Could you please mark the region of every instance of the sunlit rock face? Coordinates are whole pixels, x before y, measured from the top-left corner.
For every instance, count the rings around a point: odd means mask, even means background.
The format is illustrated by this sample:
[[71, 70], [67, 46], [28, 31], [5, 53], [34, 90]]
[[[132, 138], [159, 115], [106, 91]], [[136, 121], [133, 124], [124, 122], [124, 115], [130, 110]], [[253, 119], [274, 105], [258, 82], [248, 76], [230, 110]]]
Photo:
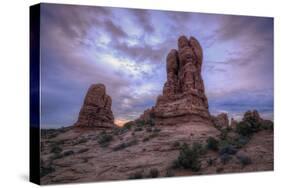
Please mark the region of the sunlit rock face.
[[111, 97], [106, 94], [106, 89], [104, 85], [102, 84], [92, 84], [89, 89], [87, 93], [82, 107], [79, 114], [78, 120], [75, 125], [79, 127], [101, 128], [109, 128], [114, 127], [114, 117], [112, 112], [111, 107], [112, 102]]
[[163, 94], [157, 97], [157, 101], [152, 113], [157, 121], [161, 124], [173, 124], [182, 122], [197, 121], [210, 121], [210, 114], [208, 108], [208, 101], [205, 92], [203, 80], [201, 75], [201, 71], [203, 56], [203, 51], [198, 41], [193, 37], [188, 38], [182, 35], [178, 40], [178, 50], [172, 49], [167, 56], [166, 61], [167, 80], [163, 88]]

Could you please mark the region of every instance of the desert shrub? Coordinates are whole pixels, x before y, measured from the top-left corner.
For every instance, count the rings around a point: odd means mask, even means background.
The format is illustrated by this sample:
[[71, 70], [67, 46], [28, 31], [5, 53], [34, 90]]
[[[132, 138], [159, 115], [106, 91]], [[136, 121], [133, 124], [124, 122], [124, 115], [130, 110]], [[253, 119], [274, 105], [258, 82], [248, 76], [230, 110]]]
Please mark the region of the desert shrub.
[[232, 158], [230, 154], [226, 153], [225, 153], [221, 155], [220, 154], [220, 159], [223, 164], [226, 164], [230, 159], [231, 161], [231, 157]]
[[236, 150], [235, 146], [228, 144], [223, 146], [219, 149], [219, 154], [220, 156], [225, 154], [232, 155], [236, 154], [237, 152], [237, 148]]
[[154, 168], [150, 170], [149, 173], [149, 177], [152, 178], [157, 178], [159, 176], [159, 172], [158, 169]]
[[125, 142], [118, 145], [113, 148], [114, 151], [122, 150], [123, 149], [137, 144], [137, 140], [135, 139], [128, 142]]
[[206, 151], [206, 146], [205, 148], [203, 144], [202, 146], [202, 144], [198, 142], [194, 142], [192, 146], [192, 150], [200, 155], [201, 155], [205, 154], [207, 150]]
[[218, 150], [219, 142], [219, 141], [212, 137], [208, 137], [207, 142], [207, 148], [211, 150], [217, 151]]
[[241, 121], [243, 122], [239, 122], [236, 127], [236, 132], [241, 135], [244, 136], [249, 136], [253, 134], [252, 127], [251, 129], [251, 125], [250, 123], [246, 121]]
[[201, 166], [199, 159], [199, 155], [200, 155], [198, 148], [197, 148], [198, 146], [190, 148], [190, 146], [185, 143], [181, 146], [179, 157], [178, 155], [178, 157], [174, 162], [173, 166], [174, 168], [178, 168], [191, 169], [192, 171], [196, 171], [200, 170]]
[[54, 145], [51, 149], [51, 151], [49, 152], [54, 153], [58, 153], [62, 152], [62, 148], [58, 147], [60, 146]]
[[84, 153], [90, 150], [87, 148], [83, 148], [79, 150], [78, 149], [77, 153]]
[[260, 130], [261, 130], [262, 126], [262, 124], [254, 118], [252, 117], [247, 117], [249, 118], [245, 119], [237, 124], [236, 128], [236, 132], [239, 134], [243, 136], [250, 136], [254, 133]]
[[251, 158], [245, 155], [238, 155], [236, 156], [239, 161], [243, 167], [244, 166], [251, 164], [252, 162]]
[[145, 176], [143, 176], [143, 171], [138, 171], [130, 175], [128, 179], [141, 179]]
[[74, 151], [71, 150], [63, 152], [63, 156], [69, 156], [74, 154]]
[[98, 143], [103, 147], [107, 147], [112, 140], [113, 139], [112, 135], [109, 134], [104, 131], [100, 133], [97, 138], [98, 139]]

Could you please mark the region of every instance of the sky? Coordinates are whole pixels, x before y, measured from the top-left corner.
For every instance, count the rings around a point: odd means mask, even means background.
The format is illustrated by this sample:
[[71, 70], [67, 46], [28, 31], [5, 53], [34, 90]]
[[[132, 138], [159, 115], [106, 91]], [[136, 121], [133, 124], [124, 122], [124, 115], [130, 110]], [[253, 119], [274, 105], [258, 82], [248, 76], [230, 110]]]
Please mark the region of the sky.
[[214, 115], [223, 112], [227, 112], [230, 118], [240, 119], [246, 110], [257, 109], [263, 118], [273, 120], [273, 18], [194, 13], [184, 12], [132, 9], [103, 7], [48, 4], [42, 4], [41, 9], [41, 116], [41, 128], [55, 128], [73, 125], [76, 121], [87, 91], [91, 84], [102, 83], [106, 86], [106, 93], [112, 97], [112, 109], [116, 123], [120, 125], [128, 121], [133, 120], [140, 116], [144, 110], [155, 105], [157, 96], [161, 94], [163, 86], [166, 80], [166, 56], [170, 50], [177, 47], [177, 40], [179, 36], [184, 35], [188, 37], [193, 36], [199, 41], [203, 49], [203, 60], [202, 75], [209, 104], [210, 113]]

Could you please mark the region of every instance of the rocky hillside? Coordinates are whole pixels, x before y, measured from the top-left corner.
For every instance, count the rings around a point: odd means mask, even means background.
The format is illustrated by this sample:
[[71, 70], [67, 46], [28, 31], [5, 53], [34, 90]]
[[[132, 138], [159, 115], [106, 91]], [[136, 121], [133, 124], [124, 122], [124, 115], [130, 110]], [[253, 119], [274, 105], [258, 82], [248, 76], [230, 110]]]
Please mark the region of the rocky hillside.
[[127, 123], [122, 127], [117, 127], [114, 123], [114, 118], [111, 108], [111, 98], [106, 93], [106, 87], [102, 84], [92, 84], [87, 93], [77, 121], [74, 125], [66, 128], [41, 130], [41, 184], [114, 180], [136, 179], [192, 175], [256, 171], [273, 170], [273, 122], [262, 119], [256, 110], [246, 112], [240, 122], [232, 119], [230, 124], [227, 114], [223, 113], [216, 116], [211, 115], [208, 108], [208, 102], [201, 74], [201, 69], [203, 61], [203, 51], [198, 41], [193, 37], [188, 38], [181, 36], [178, 41], [178, 49], [171, 50], [167, 57], [167, 81], [163, 87], [163, 92], [157, 99], [155, 106], [148, 109], [137, 119]]
[[223, 173], [273, 170], [273, 135], [272, 124], [264, 125], [257, 130], [250, 128], [250, 132], [245, 134], [242, 128], [240, 131], [231, 129], [217, 129], [213, 127], [208, 127], [204, 124], [200, 123], [189, 123], [172, 126], [158, 126], [150, 122], [140, 121], [132, 124], [128, 124], [124, 127], [105, 131], [101, 130], [74, 128], [73, 127], [55, 130], [42, 130], [41, 150], [42, 164], [41, 178], [42, 184], [93, 181], [116, 180], [179, 176]]

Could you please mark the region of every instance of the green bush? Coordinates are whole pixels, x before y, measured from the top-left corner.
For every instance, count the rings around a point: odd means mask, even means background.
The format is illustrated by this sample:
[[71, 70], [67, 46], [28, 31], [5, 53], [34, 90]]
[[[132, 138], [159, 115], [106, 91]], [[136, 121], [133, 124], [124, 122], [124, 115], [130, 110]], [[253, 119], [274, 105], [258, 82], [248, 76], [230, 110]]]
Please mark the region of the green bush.
[[199, 160], [200, 152], [198, 146], [193, 145], [193, 146], [191, 149], [190, 146], [185, 143], [181, 146], [179, 157], [174, 161], [173, 167], [174, 165], [174, 168], [178, 168], [191, 169], [192, 171], [196, 171], [200, 170], [201, 166], [201, 164]]
[[97, 138], [99, 140], [97, 140], [99, 144], [103, 147], [107, 147], [112, 140], [113, 139], [112, 135], [109, 134], [104, 131], [100, 133]]
[[260, 129], [261, 131], [262, 125], [262, 124], [253, 118], [252, 117], [248, 117], [248, 118], [238, 123], [236, 127], [236, 132], [241, 135], [244, 136], [250, 136], [254, 133], [259, 131]]
[[212, 137], [209, 137], [207, 140], [207, 148], [211, 150], [217, 151], [218, 150], [219, 142], [219, 141]]

